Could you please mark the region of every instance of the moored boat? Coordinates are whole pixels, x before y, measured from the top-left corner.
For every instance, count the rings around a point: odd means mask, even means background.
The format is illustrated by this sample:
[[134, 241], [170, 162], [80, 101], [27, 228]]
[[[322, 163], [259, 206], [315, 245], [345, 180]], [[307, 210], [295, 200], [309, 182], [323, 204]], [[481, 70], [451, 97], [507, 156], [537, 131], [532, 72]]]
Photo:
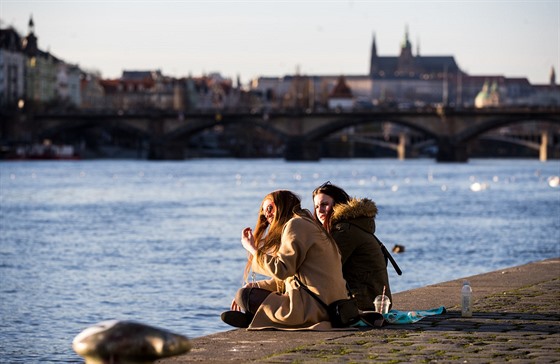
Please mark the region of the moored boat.
[[13, 160], [75, 160], [80, 159], [80, 156], [72, 145], [58, 144], [53, 144], [48, 141], [41, 144], [19, 145], [12, 148], [7, 148], [4, 151], [4, 159]]

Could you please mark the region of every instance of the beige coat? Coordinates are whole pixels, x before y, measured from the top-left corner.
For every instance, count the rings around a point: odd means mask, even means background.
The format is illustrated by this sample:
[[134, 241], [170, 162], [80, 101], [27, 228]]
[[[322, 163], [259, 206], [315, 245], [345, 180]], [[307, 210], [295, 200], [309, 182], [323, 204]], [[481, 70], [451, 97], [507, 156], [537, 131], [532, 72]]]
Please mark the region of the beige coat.
[[332, 329], [326, 310], [307, 292], [303, 290], [292, 277], [297, 273], [301, 281], [305, 284], [327, 304], [348, 297], [345, 281], [342, 274], [341, 258], [337, 248], [326, 235], [325, 231], [310, 218], [296, 216], [287, 222], [283, 229], [280, 250], [274, 255], [266, 256], [262, 267], [254, 258], [252, 267], [254, 272], [268, 276], [273, 279], [258, 282], [259, 287], [273, 291], [265, 300], [256, 313], [248, 329], [264, 329], [268, 328], [283, 329], [295, 329], [328, 330]]

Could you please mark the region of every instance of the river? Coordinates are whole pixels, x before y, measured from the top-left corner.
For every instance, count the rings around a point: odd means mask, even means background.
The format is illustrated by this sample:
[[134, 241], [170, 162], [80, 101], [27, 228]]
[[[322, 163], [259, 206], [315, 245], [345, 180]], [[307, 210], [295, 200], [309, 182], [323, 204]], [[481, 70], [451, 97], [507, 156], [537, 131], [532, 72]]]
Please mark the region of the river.
[[560, 189], [549, 182], [549, 177], [560, 175], [560, 161], [473, 159], [463, 164], [446, 164], [427, 159], [405, 160], [377, 159], [325, 160], [318, 162], [288, 162], [278, 159], [241, 160], [229, 159], [201, 159], [172, 162], [116, 160], [82, 161], [0, 162], [0, 361], [14, 363], [83, 362], [71, 348], [72, 339], [88, 326], [107, 319], [135, 320], [183, 334], [192, 338], [231, 329], [220, 321], [219, 314], [228, 308], [237, 289], [241, 284], [246, 255], [240, 243], [241, 228], [254, 225], [263, 196], [274, 189], [291, 189], [302, 197], [304, 207], [312, 209], [311, 190], [328, 180], [346, 189], [350, 195], [371, 198], [378, 204], [377, 235], [389, 249], [396, 244], [405, 245], [406, 252], [394, 256], [404, 273], [399, 277], [389, 265], [391, 288], [396, 292], [539, 260], [560, 256]]

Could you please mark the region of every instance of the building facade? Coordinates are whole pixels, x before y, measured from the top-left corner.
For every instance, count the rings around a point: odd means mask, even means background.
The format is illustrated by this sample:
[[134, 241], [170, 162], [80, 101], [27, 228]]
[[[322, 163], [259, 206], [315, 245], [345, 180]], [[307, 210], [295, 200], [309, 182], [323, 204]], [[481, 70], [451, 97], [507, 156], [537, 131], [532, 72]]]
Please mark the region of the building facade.
[[22, 106], [23, 99], [25, 94], [25, 57], [22, 51], [22, 43], [19, 34], [12, 28], [0, 29], [0, 108], [7, 108], [14, 109]]
[[[26, 106], [37, 108], [69, 108], [132, 110], [143, 109], [167, 109], [185, 112], [196, 110], [236, 109], [264, 110], [268, 109], [281, 110], [297, 109], [308, 111], [316, 111], [338, 109], [362, 109], [385, 107], [404, 109], [445, 105], [457, 107], [491, 107], [512, 105], [525, 106], [560, 105], [560, 90], [557, 86], [554, 67], [550, 71], [550, 83], [546, 85], [533, 85], [525, 78], [507, 78], [501, 75], [476, 76], [465, 73], [451, 55], [421, 55], [418, 47], [415, 53], [406, 28], [398, 56], [378, 55], [375, 33], [372, 39], [368, 73], [361, 75], [303, 75], [299, 74], [276, 77], [259, 77], [251, 81], [247, 88], [241, 87], [239, 79], [235, 87], [232, 80], [215, 73], [198, 77], [191, 76], [178, 78], [164, 76], [161, 71], [124, 71], [122, 77], [111, 80], [83, 71], [76, 65], [71, 65], [40, 49], [33, 19], [29, 19], [27, 36], [22, 37], [12, 28], [0, 30], [0, 106], [13, 108]], [[340, 96], [341, 77], [346, 88], [345, 95]]]
[[49, 52], [42, 51], [38, 44], [38, 39], [35, 33], [34, 21], [31, 17], [28, 23], [28, 34], [23, 38], [12, 28], [0, 29], [0, 104], [3, 109], [28, 108], [35, 109], [81, 107], [81, 80], [82, 72], [78, 66], [66, 63]]

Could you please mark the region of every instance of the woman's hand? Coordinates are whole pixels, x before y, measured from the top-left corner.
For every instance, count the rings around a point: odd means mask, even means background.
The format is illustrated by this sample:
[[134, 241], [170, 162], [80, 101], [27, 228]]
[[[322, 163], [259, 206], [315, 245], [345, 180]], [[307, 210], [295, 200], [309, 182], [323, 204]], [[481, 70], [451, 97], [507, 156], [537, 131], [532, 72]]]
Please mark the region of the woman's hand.
[[256, 248], [253, 234], [251, 228], [244, 228], [242, 232], [241, 242], [243, 246], [250, 254], [254, 256], [256, 253]]
[[231, 305], [231, 310], [237, 311], [241, 311], [241, 309], [235, 300], [236, 299], [233, 299]]
[[[242, 311], [241, 307], [239, 306], [235, 300], [234, 298], [231, 304], [231, 310]], [[244, 288], [253, 287], [259, 287], [257, 282], [248, 282], [243, 286]]]
[[258, 282], [249, 282], [247, 283], [242, 287], [247, 288], [254, 287], [259, 288]]

